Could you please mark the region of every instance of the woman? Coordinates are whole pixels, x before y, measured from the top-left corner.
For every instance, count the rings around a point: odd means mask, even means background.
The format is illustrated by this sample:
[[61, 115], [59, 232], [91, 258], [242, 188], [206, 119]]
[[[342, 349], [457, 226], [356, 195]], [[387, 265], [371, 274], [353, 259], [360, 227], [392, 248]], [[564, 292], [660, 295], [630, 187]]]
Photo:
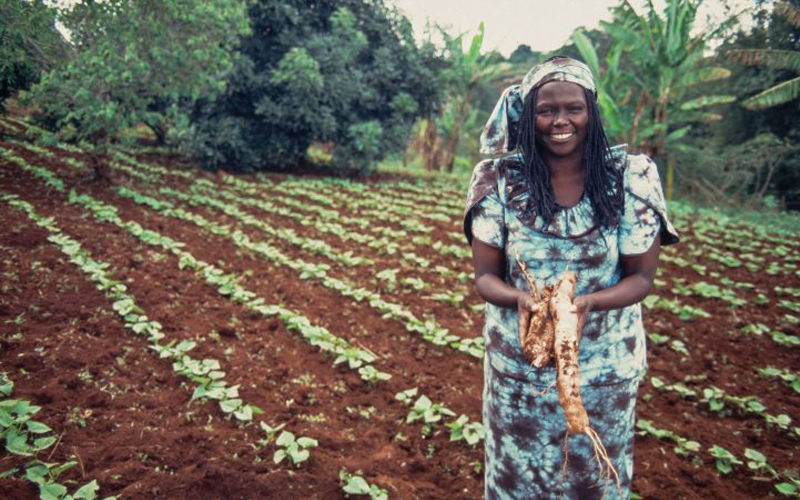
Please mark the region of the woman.
[[[497, 155], [517, 152], [499, 160], [485, 160], [476, 166], [467, 199], [464, 224], [467, 241], [472, 245], [476, 290], [487, 301], [484, 334], [486, 345], [483, 418], [486, 434], [485, 499], [587, 499], [603, 497], [604, 487], [589, 439], [584, 435], [569, 436], [567, 461], [564, 456], [566, 424], [556, 390], [546, 390], [555, 383], [554, 364], [536, 370], [524, 356], [519, 340], [518, 325], [526, 322], [536, 307], [514, 256], [518, 251], [539, 289], [554, 283], [567, 267], [579, 276], [573, 304], [583, 326], [579, 352], [581, 394], [593, 428], [597, 431], [621, 479], [622, 498], [628, 498], [633, 466], [634, 407], [638, 384], [647, 364], [640, 303], [653, 284], [661, 245], [677, 243], [677, 234], [668, 220], [657, 169], [645, 155], [628, 155], [625, 146], [609, 148], [600, 121], [595, 83], [588, 68], [578, 61], [558, 56], [532, 68], [520, 84], [505, 90], [481, 137], [482, 153]], [[620, 491], [609, 487], [605, 498], [616, 498]]]

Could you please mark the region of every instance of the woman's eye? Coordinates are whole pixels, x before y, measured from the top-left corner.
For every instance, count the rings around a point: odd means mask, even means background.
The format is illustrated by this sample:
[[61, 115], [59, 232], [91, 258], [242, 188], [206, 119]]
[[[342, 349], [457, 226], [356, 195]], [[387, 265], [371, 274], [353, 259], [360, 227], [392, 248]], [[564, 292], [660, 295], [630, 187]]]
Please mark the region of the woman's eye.
[[543, 108], [545, 109], [541, 109], [537, 110], [537, 114], [542, 115], [548, 115], [552, 114], [552, 109], [548, 108]]

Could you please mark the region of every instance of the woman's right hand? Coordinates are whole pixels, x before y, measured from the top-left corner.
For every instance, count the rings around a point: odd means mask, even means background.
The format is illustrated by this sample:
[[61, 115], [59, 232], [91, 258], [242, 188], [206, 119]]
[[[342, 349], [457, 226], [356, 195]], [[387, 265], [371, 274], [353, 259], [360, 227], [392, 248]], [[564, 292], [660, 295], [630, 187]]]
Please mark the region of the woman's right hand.
[[517, 298], [518, 320], [518, 331], [521, 344], [528, 331], [532, 316], [538, 310], [539, 305], [528, 292], [520, 291], [520, 292]]

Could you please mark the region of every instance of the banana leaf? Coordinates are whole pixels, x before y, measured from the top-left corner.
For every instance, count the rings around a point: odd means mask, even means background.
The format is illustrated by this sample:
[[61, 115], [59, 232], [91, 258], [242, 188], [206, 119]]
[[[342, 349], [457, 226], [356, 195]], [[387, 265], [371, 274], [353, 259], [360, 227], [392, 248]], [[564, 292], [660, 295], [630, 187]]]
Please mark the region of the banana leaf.
[[796, 77], [766, 90], [756, 95], [749, 98], [742, 102], [743, 106], [749, 109], [754, 110], [762, 109], [778, 105], [794, 99], [800, 96], [800, 77]]
[[800, 51], [771, 49], [735, 49], [726, 52], [735, 59], [746, 65], [754, 65], [770, 67], [780, 69], [788, 69], [800, 72]]
[[730, 103], [735, 101], [737, 97], [730, 95], [714, 95], [710, 96], [703, 96], [692, 99], [681, 104], [679, 109], [686, 111], [699, 109], [714, 105]]

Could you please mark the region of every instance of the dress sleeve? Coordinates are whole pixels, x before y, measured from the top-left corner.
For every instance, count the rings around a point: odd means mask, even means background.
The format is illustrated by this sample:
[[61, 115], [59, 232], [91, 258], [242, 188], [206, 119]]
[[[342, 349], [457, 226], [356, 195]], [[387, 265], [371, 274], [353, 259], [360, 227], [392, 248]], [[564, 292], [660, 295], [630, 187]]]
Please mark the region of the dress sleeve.
[[666, 204], [662, 190], [657, 168], [654, 162], [645, 155], [628, 155], [628, 163], [624, 175], [624, 210], [620, 224], [619, 244], [621, 254], [628, 255], [640, 254], [648, 250], [652, 244], [656, 236], [660, 236], [661, 245], [670, 245], [679, 242], [679, 236], [667, 217]]
[[[471, 245], [473, 234], [473, 216], [478, 212], [482, 212], [492, 213], [491, 207], [478, 210], [478, 206], [483, 200], [493, 194], [495, 199], [499, 205], [498, 192], [498, 179], [497, 162], [493, 160], [485, 160], [478, 163], [475, 167], [467, 194], [466, 202], [462, 225], [468, 245]], [[487, 242], [484, 237], [480, 237], [481, 240]], [[481, 223], [485, 226], [486, 222]]]
[[503, 248], [505, 240], [505, 230], [504, 209], [499, 197], [498, 191], [495, 189], [476, 204], [472, 209], [472, 236], [482, 242], [497, 248]]

